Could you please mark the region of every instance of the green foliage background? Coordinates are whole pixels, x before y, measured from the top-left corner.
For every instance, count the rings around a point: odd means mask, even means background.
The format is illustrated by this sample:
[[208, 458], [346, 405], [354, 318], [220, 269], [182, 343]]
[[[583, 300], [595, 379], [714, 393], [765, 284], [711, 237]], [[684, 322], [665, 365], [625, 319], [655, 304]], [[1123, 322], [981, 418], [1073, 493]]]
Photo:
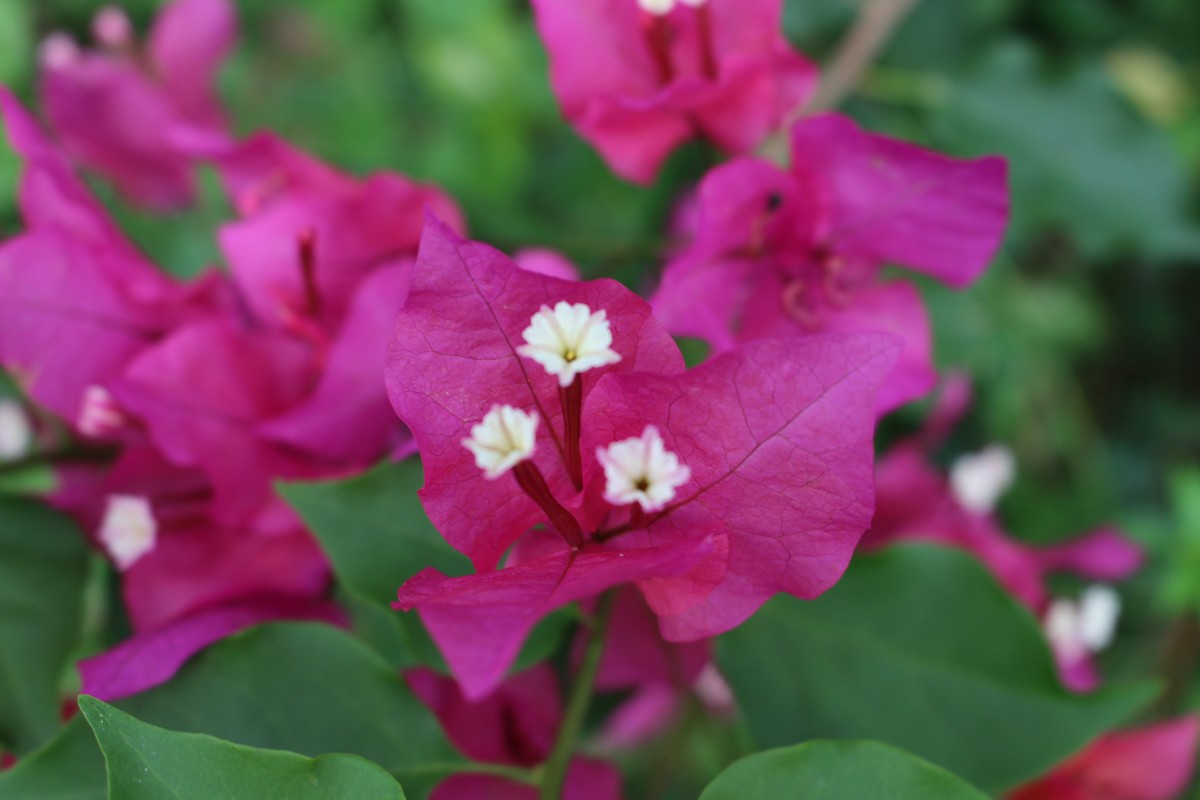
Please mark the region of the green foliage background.
[[[1200, 3], [1184, 0], [921, 0], [844, 109], [875, 129], [962, 156], [997, 152], [1010, 158], [1014, 214], [1008, 240], [990, 272], [966, 293], [922, 284], [934, 317], [940, 367], [972, 374], [978, 399], [943, 456], [1002, 441], [1015, 449], [1021, 472], [1000, 513], [1015, 536], [1046, 542], [1111, 521], [1147, 545], [1152, 561], [1128, 589], [1118, 642], [1101, 660], [1106, 676], [1133, 680], [1170, 672], [1161, 654], [1195, 632], [1200, 593], [1200, 209]], [[463, 204], [473, 236], [507, 249], [546, 245], [563, 251], [591, 274], [611, 274], [642, 291], [653, 285], [666, 243], [663, 233], [674, 199], [701, 175], [713, 156], [698, 145], [678, 153], [651, 189], [622, 184], [561, 120], [547, 82], [546, 61], [524, 0], [241, 0], [241, 44], [222, 77], [222, 90], [240, 132], [269, 127], [354, 173], [390, 168], [442, 185]], [[36, 43], [50, 30], [67, 29], [83, 40], [99, 3], [91, 0], [0, 0], [0, 80], [32, 101]], [[219, 259], [210, 231], [227, 213], [211, 179], [200, 206], [167, 222], [113, 203], [127, 228], [165, 268], [185, 276]], [[851, 0], [786, 0], [786, 30], [797, 46], [821, 62], [832, 53], [856, 9]], [[20, 228], [13, 202], [18, 163], [0, 144], [0, 234]], [[1173, 675], [1162, 711], [1200, 705], [1191, 674]], [[885, 439], [911, 431], [921, 416], [916, 407], [887, 422]], [[142, 30], [158, 3], [129, 0], [123, 4]]]

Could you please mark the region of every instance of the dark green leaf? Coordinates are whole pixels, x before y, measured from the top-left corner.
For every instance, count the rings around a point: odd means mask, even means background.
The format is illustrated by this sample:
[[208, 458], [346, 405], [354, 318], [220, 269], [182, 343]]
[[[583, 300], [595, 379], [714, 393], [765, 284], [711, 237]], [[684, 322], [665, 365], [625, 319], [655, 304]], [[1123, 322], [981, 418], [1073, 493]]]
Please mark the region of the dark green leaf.
[[700, 800], [777, 800], [781, 798], [803, 798], [807, 800], [857, 800], [869, 798], [886, 798], [890, 800], [986, 800], [986, 796], [943, 769], [887, 745], [868, 741], [835, 742], [817, 741], [756, 754], [741, 760], [724, 771], [702, 794]]
[[19, 753], [28, 753], [53, 735], [59, 724], [60, 687], [69, 656], [80, 639], [82, 620], [82, 593], [86, 575], [87, 548], [80, 533], [67, 518], [32, 500], [0, 496], [0, 742]]
[[943, 141], [966, 153], [998, 152], [1010, 158], [1015, 230], [1020, 234], [1047, 223], [1066, 225], [1088, 253], [1097, 254], [1132, 246], [1150, 254], [1166, 256], [1200, 252], [1200, 234], [1186, 219], [1187, 178], [1166, 134], [1135, 113], [1118, 96], [1105, 72], [1097, 65], [1049, 75], [1030, 47], [1012, 40], [997, 49], [976, 71], [956, 85], [952, 102], [932, 120]]
[[291, 752], [246, 747], [201, 734], [179, 733], [148, 725], [94, 698], [83, 695], [79, 704], [99, 743], [107, 765], [109, 795], [127, 800], [211, 800], [259, 800], [267, 797], [282, 800], [339, 800], [346, 797], [367, 800], [403, 800], [404, 793], [394, 779], [378, 766], [358, 756], [334, 754], [311, 759]]
[[[250, 747], [286, 750], [313, 757], [329, 753], [345, 753], [365, 757], [398, 777], [411, 797], [423, 797], [430, 780], [429, 764], [458, 761], [433, 716], [416, 700], [396, 671], [356, 639], [333, 627], [311, 623], [280, 623], [255, 628], [219, 643], [190, 661], [170, 683], [116, 704], [118, 708], [148, 723], [172, 730], [206, 734]], [[19, 800], [60, 797], [49, 788], [64, 783], [63, 773], [70, 774], [68, 799], [88, 800], [103, 795], [104, 769], [93, 741], [87, 747], [76, 738], [73, 725], [49, 746], [13, 770], [20, 793], [5, 793], [7, 776], [0, 776], [0, 798]], [[422, 779], [406, 779], [408, 771]]]
[[103, 757], [88, 726], [81, 717], [76, 717], [43, 747], [28, 757], [20, 759], [12, 769], [0, 773], [0, 798], [7, 800], [104, 800], [107, 796]]
[[1129, 715], [1153, 695], [1152, 686], [1114, 688], [1084, 696], [1068, 693], [1059, 683], [1047, 645], [1033, 617], [999, 587], [989, 573], [972, 558], [960, 552], [931, 547], [904, 547], [857, 559], [837, 586], [813, 602], [778, 596], [741, 627], [720, 638], [718, 656], [758, 744], [773, 747], [815, 738], [869, 738], [891, 743], [943, 767], [990, 791], [1006, 788], [1041, 773]]

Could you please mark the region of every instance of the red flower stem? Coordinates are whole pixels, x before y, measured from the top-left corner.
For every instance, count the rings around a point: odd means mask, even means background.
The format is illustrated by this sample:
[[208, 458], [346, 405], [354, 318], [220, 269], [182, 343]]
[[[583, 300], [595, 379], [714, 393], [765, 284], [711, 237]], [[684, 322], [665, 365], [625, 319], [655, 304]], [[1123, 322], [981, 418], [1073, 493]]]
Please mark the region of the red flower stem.
[[591, 699], [614, 602], [615, 590], [610, 589], [601, 595], [593, 619], [591, 636], [588, 640], [582, 661], [570, 694], [562, 723], [552, 751], [543, 768], [540, 795], [540, 800], [561, 800], [566, 774], [578, 740]]
[[564, 456], [567, 471], [576, 490], [580, 491], [582, 487], [581, 432], [582, 397], [582, 376], [577, 374], [571, 384], [565, 388], [559, 387], [559, 395], [564, 417]]
[[633, 530], [641, 529], [647, 526], [646, 515], [641, 506], [636, 503], [632, 505], [630, 512], [629, 524]]
[[522, 490], [541, 507], [557, 532], [573, 550], [579, 550], [583, 544], [582, 529], [574, 516], [555, 499], [539, 469], [530, 461], [524, 461], [513, 467], [513, 473]]
[[699, 41], [702, 69], [704, 76], [713, 82], [718, 78], [718, 71], [712, 33], [712, 25], [709, 5], [705, 3], [696, 9]]
[[310, 227], [299, 232], [298, 240], [299, 262], [305, 290], [307, 313], [314, 317], [320, 317], [321, 307], [320, 295], [316, 280], [316, 231]]
[[641, 18], [642, 33], [655, 64], [661, 85], [669, 84], [673, 77], [669, 44], [670, 32], [664, 16], [643, 12]]

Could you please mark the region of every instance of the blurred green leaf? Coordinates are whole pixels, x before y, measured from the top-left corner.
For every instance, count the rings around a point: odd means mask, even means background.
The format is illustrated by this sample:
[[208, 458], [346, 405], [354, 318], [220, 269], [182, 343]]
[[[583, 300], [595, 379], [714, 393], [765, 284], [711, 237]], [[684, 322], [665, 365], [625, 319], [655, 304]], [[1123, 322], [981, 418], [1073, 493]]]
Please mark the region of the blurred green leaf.
[[[352, 607], [360, 634], [397, 666], [424, 664], [445, 670], [442, 659], [416, 615], [391, 610], [399, 586], [422, 569], [435, 568], [453, 577], [473, 572], [469, 560], [453, 548], [438, 533], [426, 516], [417, 494], [424, 482], [420, 460], [411, 458], [399, 463], [387, 462], [362, 475], [343, 481], [301, 484], [280, 484], [277, 489], [302, 517], [321, 542], [344, 589], [361, 601]], [[542, 619], [532, 632], [513, 668], [516, 672], [550, 656], [565, 639], [574, 618], [571, 609], [562, 609]]]
[[1167, 568], [1162, 589], [1164, 599], [1169, 608], [1176, 612], [1185, 611], [1200, 614], [1200, 468], [1191, 466], [1178, 469], [1171, 473], [1169, 485], [1174, 532], [1170, 554], [1166, 560]]
[[815, 738], [870, 738], [893, 744], [943, 767], [989, 791], [1007, 788], [1041, 773], [1129, 715], [1153, 695], [1153, 686], [1116, 687], [1084, 696], [1069, 693], [1060, 685], [1048, 647], [1036, 622], [973, 558], [959, 552], [931, 547], [904, 547], [856, 559], [842, 580], [821, 598], [810, 602], [780, 595], [737, 629], [718, 639], [718, 658], [758, 744], [769, 748]]
[[817, 741], [756, 754], [741, 760], [724, 771], [701, 795], [700, 800], [777, 800], [781, 798], [803, 798], [807, 800], [848, 800], [852, 798], [886, 798], [890, 800], [985, 800], [986, 796], [948, 772], [893, 747], [870, 741]]
[[11, 769], [0, 773], [0, 796], [6, 800], [107, 800], [104, 761], [91, 730], [81, 717], [77, 717], [64, 727], [43, 747], [28, 757], [22, 759]]
[[52, 736], [59, 725], [60, 689], [71, 652], [80, 639], [83, 613], [82, 596], [87, 570], [88, 549], [80, 533], [69, 519], [33, 500], [0, 496], [0, 741], [19, 754], [28, 753]]
[[404, 793], [392, 777], [378, 766], [358, 756], [335, 754], [310, 758], [284, 751], [251, 748], [203, 735], [169, 731], [142, 722], [95, 698], [84, 696], [79, 701], [80, 708], [94, 732], [106, 759], [110, 796], [130, 800], [242, 800], [259, 800], [267, 797], [282, 800], [339, 800], [346, 798], [403, 800]]
[[986, 60], [956, 83], [952, 101], [930, 120], [941, 141], [957, 151], [967, 153], [995, 152], [1009, 156], [1013, 194], [1014, 234], [1021, 239], [1048, 225], [1065, 225], [1088, 254], [1097, 255], [1134, 247], [1155, 257], [1200, 254], [1200, 234], [1186, 216], [1187, 185], [1181, 162], [1164, 133], [1136, 114], [1116, 93], [1106, 72], [1097, 62], [1059, 74], [1050, 73], [1027, 44], [1011, 39], [996, 48]]
[[[458, 760], [432, 714], [418, 701], [395, 670], [352, 636], [330, 626], [311, 623], [279, 623], [251, 629], [221, 642], [194, 658], [167, 684], [117, 703], [116, 707], [144, 722], [171, 730], [206, 734], [250, 747], [286, 750], [313, 757], [328, 753], [343, 753], [365, 757], [399, 778], [411, 798], [422, 798], [442, 772], [430, 775], [424, 766]], [[104, 768], [94, 741], [86, 748], [72, 726], [13, 772], [15, 784], [24, 794], [4, 794], [13, 784], [0, 774], [0, 797], [18, 799], [60, 797], [46, 787], [65, 786], [82, 798], [103, 796]]]

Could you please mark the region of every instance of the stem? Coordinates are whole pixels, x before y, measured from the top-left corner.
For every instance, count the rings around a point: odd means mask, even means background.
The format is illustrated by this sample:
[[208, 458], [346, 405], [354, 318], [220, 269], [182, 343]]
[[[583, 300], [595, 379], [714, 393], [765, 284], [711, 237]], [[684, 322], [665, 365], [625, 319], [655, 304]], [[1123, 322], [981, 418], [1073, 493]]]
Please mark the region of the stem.
[[561, 728], [549, 758], [543, 767], [540, 800], [560, 800], [567, 772], [591, 699], [593, 688], [603, 652], [603, 645], [615, 598], [615, 590], [609, 590], [601, 595], [595, 615], [592, 635], [588, 642], [581, 665], [571, 692]]
[[577, 375], [568, 387], [558, 389], [564, 418], [564, 455], [567, 471], [576, 490], [582, 490], [581, 429], [583, 375]]
[[1161, 662], [1161, 670], [1164, 687], [1155, 708], [1157, 713], [1164, 716], [1176, 713], [1186, 699], [1187, 692], [1200, 657], [1200, 621], [1193, 613], [1185, 613], [1178, 618], [1169, 630]]
[[299, 261], [306, 298], [306, 310], [310, 316], [319, 317], [321, 313], [321, 300], [316, 278], [316, 232], [312, 227], [301, 230], [298, 240]]
[[530, 461], [523, 461], [515, 466], [512, 471], [521, 489], [543, 509], [554, 528], [573, 550], [579, 550], [583, 544], [583, 536], [581, 527], [571, 512], [561, 505], [553, 495], [538, 467]]
[[824, 71], [816, 91], [806, 104], [796, 108], [788, 115], [779, 131], [767, 139], [759, 150], [763, 155], [779, 163], [786, 163], [788, 151], [788, 131], [800, 118], [834, 108], [856, 87], [864, 73], [905, 16], [919, 0], [864, 0], [856, 19]]
[[702, 69], [706, 78], [711, 81], [715, 81], [718, 76], [718, 71], [713, 44], [712, 25], [709, 7], [706, 2], [695, 10], [697, 16], [698, 36], [700, 42]]

